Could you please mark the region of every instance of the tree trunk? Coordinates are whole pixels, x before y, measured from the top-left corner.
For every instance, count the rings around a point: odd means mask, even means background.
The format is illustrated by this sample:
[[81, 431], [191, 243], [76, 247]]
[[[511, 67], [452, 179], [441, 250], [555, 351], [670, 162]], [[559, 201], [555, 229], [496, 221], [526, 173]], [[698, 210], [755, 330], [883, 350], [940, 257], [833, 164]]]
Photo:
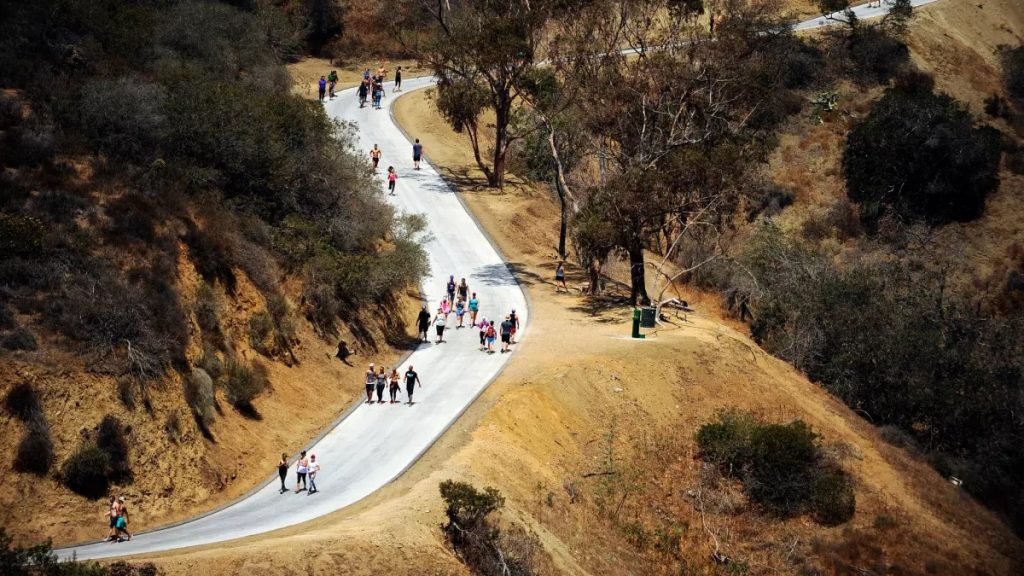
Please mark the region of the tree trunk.
[[561, 260], [566, 260], [566, 254], [567, 229], [568, 221], [568, 205], [566, 197], [560, 181], [556, 176], [554, 179], [554, 184], [560, 203], [560, 222], [559, 237], [558, 252]]
[[592, 257], [588, 265], [589, 283], [588, 290], [589, 294], [595, 296], [600, 293], [600, 278], [602, 267], [602, 263], [600, 259], [596, 257]]
[[642, 242], [638, 239], [630, 240], [628, 252], [630, 261], [631, 295], [631, 302], [635, 304], [639, 302], [642, 306], [650, 303], [645, 283], [644, 247]]
[[493, 166], [491, 172], [488, 176], [488, 183], [490, 187], [502, 188], [504, 183], [506, 145], [508, 134], [508, 126], [511, 116], [511, 98], [508, 94], [498, 98], [495, 108], [495, 138], [493, 158]]

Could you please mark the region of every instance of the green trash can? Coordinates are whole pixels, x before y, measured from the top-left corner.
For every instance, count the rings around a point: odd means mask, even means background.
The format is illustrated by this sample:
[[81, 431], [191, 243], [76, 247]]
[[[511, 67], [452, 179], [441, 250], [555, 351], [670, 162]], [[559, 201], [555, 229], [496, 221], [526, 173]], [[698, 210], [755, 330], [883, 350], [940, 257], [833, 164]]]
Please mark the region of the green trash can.
[[632, 327], [632, 338], [642, 339], [646, 337], [640, 333], [641, 315], [641, 310], [638, 308], [634, 308], [633, 312]]
[[656, 308], [652, 307], [644, 307], [640, 309], [641, 314], [640, 325], [644, 328], [652, 328], [656, 327]]

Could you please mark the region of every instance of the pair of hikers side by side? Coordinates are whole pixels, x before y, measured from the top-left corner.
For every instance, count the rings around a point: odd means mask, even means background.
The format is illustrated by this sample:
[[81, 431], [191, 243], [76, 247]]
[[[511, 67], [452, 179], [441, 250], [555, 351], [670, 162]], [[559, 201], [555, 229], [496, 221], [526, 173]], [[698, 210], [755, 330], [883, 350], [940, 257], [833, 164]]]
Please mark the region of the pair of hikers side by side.
[[[315, 454], [310, 454], [307, 458], [307, 453], [304, 449], [300, 454], [299, 458], [296, 463], [296, 479], [294, 493], [297, 494], [302, 491], [306, 491], [307, 495], [317, 493], [318, 489], [316, 485], [316, 477], [321, 469], [321, 465]], [[282, 453], [278, 466], [278, 471], [280, 479], [281, 485], [279, 492], [282, 494], [288, 491], [286, 484], [287, 475], [290, 464], [286, 453]]]
[[104, 541], [117, 543], [127, 540], [131, 540], [132, 535], [128, 528], [129, 518], [128, 508], [124, 496], [116, 497], [110, 495], [106, 515], [109, 520], [109, 529], [108, 534]]

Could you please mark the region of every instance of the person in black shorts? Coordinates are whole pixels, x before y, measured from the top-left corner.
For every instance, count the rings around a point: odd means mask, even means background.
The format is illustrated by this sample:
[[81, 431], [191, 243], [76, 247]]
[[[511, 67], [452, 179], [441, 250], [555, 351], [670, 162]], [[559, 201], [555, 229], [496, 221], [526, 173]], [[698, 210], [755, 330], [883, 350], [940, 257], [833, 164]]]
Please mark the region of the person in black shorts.
[[500, 326], [501, 341], [502, 345], [501, 352], [503, 353], [509, 351], [509, 347], [511, 340], [511, 333], [513, 325], [508, 315]]
[[460, 283], [457, 288], [457, 293], [460, 299], [466, 302], [470, 301], [469, 300], [469, 288], [466, 279], [462, 278]]
[[365, 375], [365, 389], [367, 396], [367, 403], [373, 403], [373, 394], [376, 382], [376, 374], [374, 368], [374, 364], [371, 363]]
[[422, 384], [419, 378], [417, 372], [415, 372], [414, 368], [411, 364], [405, 374], [406, 387], [408, 399], [407, 404], [412, 405], [413, 403], [413, 393], [417, 382], [422, 388]]
[[369, 94], [369, 84], [367, 80], [363, 80], [360, 85], [358, 89], [359, 107], [363, 108]]
[[423, 147], [419, 139], [416, 139], [413, 148], [413, 154], [414, 170], [420, 170], [420, 163], [423, 151]]
[[431, 316], [427, 309], [427, 305], [424, 305], [418, 315], [417, 321], [417, 325], [420, 339], [424, 342], [428, 342], [428, 331], [431, 320]]
[[393, 92], [401, 91], [402, 71], [401, 66], [398, 66], [395, 73], [395, 86]]

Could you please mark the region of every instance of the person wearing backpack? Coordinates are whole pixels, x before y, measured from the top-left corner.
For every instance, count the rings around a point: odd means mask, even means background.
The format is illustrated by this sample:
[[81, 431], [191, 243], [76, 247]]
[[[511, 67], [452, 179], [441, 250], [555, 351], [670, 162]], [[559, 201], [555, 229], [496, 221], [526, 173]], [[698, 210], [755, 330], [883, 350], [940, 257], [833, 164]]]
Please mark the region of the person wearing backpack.
[[494, 321], [490, 321], [486, 329], [485, 335], [486, 339], [486, 350], [488, 354], [494, 354], [493, 346], [496, 339], [496, 332], [494, 324]]
[[338, 80], [338, 76], [335, 70], [332, 70], [329, 75], [327, 79], [329, 83], [329, 98], [333, 100], [335, 97], [335, 88]]

